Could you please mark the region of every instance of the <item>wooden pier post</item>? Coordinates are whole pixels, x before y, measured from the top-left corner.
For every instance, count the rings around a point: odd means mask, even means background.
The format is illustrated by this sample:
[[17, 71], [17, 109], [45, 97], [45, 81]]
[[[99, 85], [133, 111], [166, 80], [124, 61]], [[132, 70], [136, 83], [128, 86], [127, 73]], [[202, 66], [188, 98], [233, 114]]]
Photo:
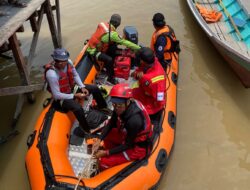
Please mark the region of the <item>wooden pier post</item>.
[[[6, 42], [9, 42], [9, 49], [12, 50], [20, 76], [21, 81], [20, 86], [0, 88], [0, 96], [14, 95], [18, 95], [16, 109], [13, 120], [12, 127], [15, 127], [17, 121], [21, 113], [24, 102], [25, 96], [27, 96], [29, 102], [33, 103], [35, 100], [33, 93], [36, 90], [43, 90], [43, 82], [36, 84], [32, 84], [30, 77], [30, 71], [32, 66], [32, 62], [35, 54], [36, 48], [38, 42], [41, 25], [43, 19], [43, 15], [46, 14], [54, 48], [60, 47], [62, 46], [61, 37], [60, 10], [59, 4], [59, 0], [55, 0], [56, 20], [56, 25], [55, 22], [54, 17], [52, 12], [52, 8], [50, 0], [30, 0], [25, 8], [17, 8], [6, 6], [6, 9], [9, 13], [7, 19], [2, 16], [0, 18], [0, 46], [5, 45], [6, 47]], [[19, 42], [16, 33], [26, 20], [29, 20], [33, 33], [32, 42], [31, 42], [29, 54], [27, 60], [25, 60], [20, 47], [19, 46]], [[4, 137], [0, 137], [0, 142], [6, 142], [6, 138], [5, 140]], [[0, 54], [3, 53], [1, 50]]]

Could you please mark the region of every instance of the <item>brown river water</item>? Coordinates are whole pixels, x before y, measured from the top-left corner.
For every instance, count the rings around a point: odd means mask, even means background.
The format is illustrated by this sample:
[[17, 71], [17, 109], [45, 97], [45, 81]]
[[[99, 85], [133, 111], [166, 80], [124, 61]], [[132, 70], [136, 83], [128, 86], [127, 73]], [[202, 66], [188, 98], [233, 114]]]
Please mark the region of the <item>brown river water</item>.
[[[138, 30], [140, 44], [149, 45], [153, 29], [151, 20], [154, 13], [159, 12], [164, 13], [167, 23], [174, 28], [177, 36], [181, 42], [182, 51], [180, 57], [177, 106], [177, 126], [175, 145], [173, 152], [159, 189], [164, 190], [250, 190], [250, 90], [244, 88], [226, 63], [212, 45], [192, 16], [185, 0], [142, 0], [131, 0], [121, 1], [107, 0], [103, 1], [99, 0], [88, 1], [78, 0], [60, 0], [61, 12], [63, 45], [71, 52], [71, 59], [75, 59], [82, 47], [84, 42], [93, 32], [100, 21], [107, 21], [114, 12], [122, 15], [122, 23], [119, 29], [120, 34], [124, 26], [129, 25], [135, 26]], [[20, 134], [4, 144], [0, 145], [0, 190], [26, 190], [30, 189], [25, 167], [26, 141], [27, 137], [33, 130], [36, 120], [42, 109], [43, 100], [49, 95], [44, 92], [37, 92], [35, 104], [24, 103], [23, 111], [17, 124]], [[53, 48], [46, 18], [44, 20], [32, 72], [33, 79], [39, 81], [42, 77], [41, 70], [43, 64], [48, 63]], [[10, 128], [11, 120], [15, 110], [16, 96], [0, 97], [0, 134], [6, 133]], [[0, 57], [0, 87], [19, 84], [19, 75], [12, 60], [5, 60]], [[27, 55], [31, 38], [29, 23], [25, 24], [26, 32], [18, 35], [25, 55]]]

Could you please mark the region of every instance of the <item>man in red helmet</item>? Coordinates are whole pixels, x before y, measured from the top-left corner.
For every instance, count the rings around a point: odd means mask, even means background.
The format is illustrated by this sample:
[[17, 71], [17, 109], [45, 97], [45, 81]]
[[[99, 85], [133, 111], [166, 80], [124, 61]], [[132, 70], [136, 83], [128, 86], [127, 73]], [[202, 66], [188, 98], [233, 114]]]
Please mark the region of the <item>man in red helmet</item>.
[[155, 57], [153, 52], [150, 48], [146, 47], [142, 47], [139, 53], [139, 56], [141, 60], [141, 66], [133, 73], [132, 74], [133, 77], [138, 80], [138, 87], [133, 89], [133, 97], [138, 100], [142, 102], [151, 118], [151, 119], [157, 116], [157, 114], [161, 112], [163, 109], [166, 103], [166, 74], [158, 60]]
[[123, 45], [135, 51], [139, 50], [140, 46], [123, 38], [118, 34], [116, 30], [119, 26], [121, 22], [121, 16], [118, 14], [113, 14], [111, 17], [109, 22], [103, 22], [99, 23], [95, 32], [91, 37], [89, 40], [89, 46], [87, 49], [87, 51], [94, 61], [100, 61], [104, 62], [104, 67], [106, 68], [109, 82], [114, 83], [114, 67], [113, 62], [116, 55], [115, 53], [117, 48], [117, 45]]
[[[127, 84], [122, 83], [114, 86], [111, 90], [110, 94], [111, 98], [114, 108], [114, 112], [108, 125], [104, 129], [99, 140], [93, 145], [93, 150], [96, 156], [99, 160], [100, 169], [102, 170], [130, 161], [141, 159], [145, 157], [150, 149], [150, 138], [152, 135], [152, 129], [150, 119], [143, 105], [139, 101], [131, 99], [132, 95], [132, 91]], [[98, 150], [100, 143], [104, 139], [104, 150]]]

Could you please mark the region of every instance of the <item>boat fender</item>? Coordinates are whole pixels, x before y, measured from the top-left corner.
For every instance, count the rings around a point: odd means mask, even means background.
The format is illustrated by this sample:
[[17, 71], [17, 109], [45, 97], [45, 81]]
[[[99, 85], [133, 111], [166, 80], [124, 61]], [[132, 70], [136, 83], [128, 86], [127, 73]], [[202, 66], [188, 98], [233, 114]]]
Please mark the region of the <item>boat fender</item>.
[[169, 111], [168, 114], [168, 122], [172, 129], [174, 129], [176, 124], [176, 118], [175, 114], [171, 111]]
[[174, 84], [177, 85], [178, 77], [178, 75], [176, 73], [172, 72], [171, 79]]
[[35, 131], [32, 131], [34, 132], [30, 134], [27, 139], [27, 143], [28, 149], [33, 145], [34, 141], [37, 131], [36, 129]]
[[156, 167], [159, 172], [160, 172], [161, 174], [162, 170], [163, 172], [167, 164], [168, 158], [168, 157], [167, 153], [165, 149], [161, 149], [158, 154], [157, 157], [156, 161], [155, 164], [156, 162]]

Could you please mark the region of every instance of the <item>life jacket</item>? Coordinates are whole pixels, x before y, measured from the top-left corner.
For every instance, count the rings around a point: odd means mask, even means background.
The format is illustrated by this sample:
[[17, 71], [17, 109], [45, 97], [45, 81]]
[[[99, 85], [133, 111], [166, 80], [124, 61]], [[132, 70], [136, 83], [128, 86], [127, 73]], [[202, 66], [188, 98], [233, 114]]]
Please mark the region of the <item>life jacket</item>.
[[214, 10], [209, 10], [202, 6], [196, 3], [196, 7], [204, 19], [207, 23], [212, 23], [217, 22], [221, 19], [222, 15], [222, 13]]
[[151, 43], [151, 48], [155, 53], [155, 48], [156, 42], [158, 38], [158, 37], [163, 35], [166, 39], [166, 43], [167, 43], [165, 47], [164, 48], [164, 60], [170, 60], [171, 58], [171, 53], [175, 53], [173, 52], [179, 53], [180, 51], [179, 41], [177, 40], [173, 29], [168, 25], [165, 26], [159, 30], [155, 31], [152, 36]]
[[[54, 66], [54, 62], [50, 62], [43, 67], [45, 68], [44, 75], [46, 81], [46, 75], [47, 71], [51, 69], [56, 71], [56, 72], [59, 77], [59, 84], [60, 92], [62, 93], [66, 93], [68, 94], [72, 92], [72, 88], [73, 89], [75, 84], [72, 71], [72, 65], [68, 63], [67, 66], [67, 72], [65, 73], [62, 71], [57, 70]], [[51, 94], [51, 89], [49, 85], [47, 85], [47, 89]]]
[[95, 32], [91, 37], [88, 42], [90, 47], [93, 48], [97, 48], [98, 51], [105, 52], [107, 51], [109, 43], [110, 43], [110, 38], [108, 43], [103, 43], [101, 40], [101, 39], [103, 35], [108, 33], [112, 31], [115, 31], [115, 28], [110, 25], [109, 23], [102, 22], [100, 23], [99, 23]]
[[148, 113], [149, 115], [154, 114], [161, 110], [165, 107], [166, 101], [166, 77], [165, 72], [157, 59], [155, 59], [155, 64], [144, 73], [142, 78], [137, 82], [139, 82], [139, 86], [134, 88], [133, 91], [133, 97], [138, 100], [142, 102]]
[[142, 111], [145, 121], [144, 119], [144, 129], [138, 133], [136, 139], [135, 138], [135, 143], [144, 142], [149, 139], [152, 135], [153, 131], [152, 130], [152, 126], [150, 118], [145, 108], [142, 103], [136, 100], [134, 100], [134, 101], [139, 109]]
[[[136, 144], [140, 142], [146, 142], [152, 135], [153, 130], [152, 127], [150, 118], [145, 108], [142, 103], [136, 100], [131, 100], [131, 103], [136, 105], [136, 107], [131, 114], [131, 112], [130, 111], [126, 117], [126, 121], [122, 121], [118, 116], [117, 122], [117, 126], [118, 130], [122, 130], [124, 125], [126, 125], [126, 122], [135, 114], [139, 112], [141, 112], [143, 116], [144, 120], [144, 126], [143, 130], [138, 133], [135, 139], [134, 143]], [[126, 132], [123, 132], [124, 135], [126, 135]], [[135, 109], [139, 109], [140, 110], [135, 110]]]

